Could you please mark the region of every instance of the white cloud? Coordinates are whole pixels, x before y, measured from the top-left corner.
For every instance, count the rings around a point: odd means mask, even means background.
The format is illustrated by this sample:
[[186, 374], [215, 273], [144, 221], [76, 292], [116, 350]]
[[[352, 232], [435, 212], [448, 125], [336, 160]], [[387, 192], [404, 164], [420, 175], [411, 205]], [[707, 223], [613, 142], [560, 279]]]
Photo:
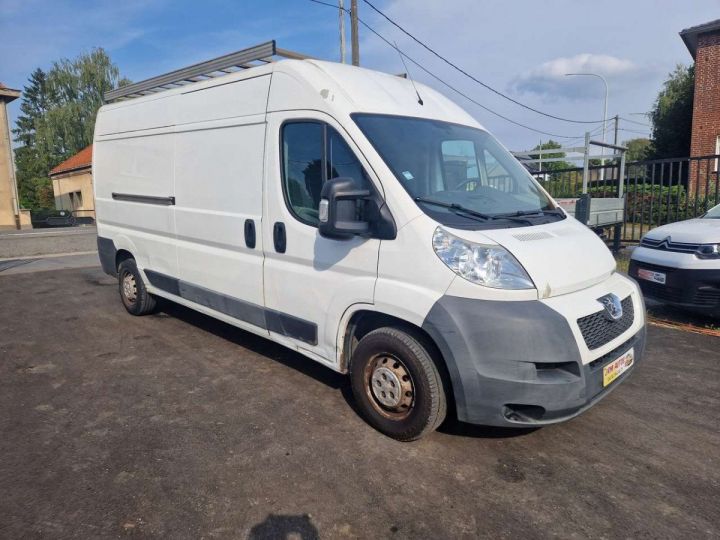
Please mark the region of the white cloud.
[[531, 72], [533, 75], [548, 76], [562, 76], [566, 73], [577, 72], [589, 72], [598, 73], [602, 75], [612, 75], [624, 73], [637, 68], [631, 60], [619, 58], [608, 55], [584, 53], [566, 58], [558, 58], [542, 64]]
[[638, 66], [632, 60], [603, 54], [582, 53], [571, 57], [561, 57], [545, 62], [514, 79], [510, 85], [511, 89], [520, 94], [534, 94], [549, 98], [560, 98], [583, 99], [590, 97], [596, 97], [604, 92], [604, 87], [601, 81], [588, 77], [575, 77], [569, 78], [564, 75], [571, 73], [589, 73], [601, 75], [609, 81], [621, 77], [627, 82], [635, 79], [646, 74], [646, 70]]

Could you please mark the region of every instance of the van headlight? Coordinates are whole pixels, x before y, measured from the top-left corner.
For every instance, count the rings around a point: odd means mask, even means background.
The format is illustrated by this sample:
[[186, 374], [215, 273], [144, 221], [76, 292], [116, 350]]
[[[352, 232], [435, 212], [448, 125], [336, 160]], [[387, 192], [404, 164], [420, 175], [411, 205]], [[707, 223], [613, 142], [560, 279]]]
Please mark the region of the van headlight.
[[459, 238], [447, 232], [442, 227], [437, 227], [433, 235], [433, 247], [436, 254], [450, 269], [460, 276], [474, 283], [494, 288], [511, 289], [529, 289], [534, 288], [534, 284], [522, 266], [509, 251], [498, 245], [485, 245], [473, 243]]
[[703, 259], [720, 259], [720, 244], [703, 244], [696, 250], [695, 254], [698, 258]]

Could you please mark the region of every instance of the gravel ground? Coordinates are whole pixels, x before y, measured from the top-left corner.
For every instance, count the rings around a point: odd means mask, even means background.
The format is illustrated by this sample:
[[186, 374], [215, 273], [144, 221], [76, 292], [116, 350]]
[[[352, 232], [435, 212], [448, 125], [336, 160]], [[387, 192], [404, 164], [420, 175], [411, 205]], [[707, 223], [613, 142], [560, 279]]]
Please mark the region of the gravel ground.
[[355, 414], [346, 379], [280, 346], [183, 308], [167, 304], [159, 314], [138, 319], [126, 314], [118, 299], [116, 283], [95, 267], [0, 276], [0, 329], [0, 537], [84, 538], [151, 537], [190, 538], [513, 538], [708, 538], [720, 536], [720, 361], [718, 338], [650, 326], [646, 357], [627, 381], [591, 410], [570, 422], [537, 430], [499, 430], [451, 423], [420, 442], [400, 444], [375, 432]]

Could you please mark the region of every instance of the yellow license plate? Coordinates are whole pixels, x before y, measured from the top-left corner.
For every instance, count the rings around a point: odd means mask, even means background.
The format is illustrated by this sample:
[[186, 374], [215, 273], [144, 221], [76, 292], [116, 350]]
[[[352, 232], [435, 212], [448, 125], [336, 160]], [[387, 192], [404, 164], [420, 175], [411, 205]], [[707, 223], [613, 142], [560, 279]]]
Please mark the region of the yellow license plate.
[[606, 387], [632, 366], [634, 361], [634, 349], [631, 349], [615, 360], [603, 367], [603, 387]]

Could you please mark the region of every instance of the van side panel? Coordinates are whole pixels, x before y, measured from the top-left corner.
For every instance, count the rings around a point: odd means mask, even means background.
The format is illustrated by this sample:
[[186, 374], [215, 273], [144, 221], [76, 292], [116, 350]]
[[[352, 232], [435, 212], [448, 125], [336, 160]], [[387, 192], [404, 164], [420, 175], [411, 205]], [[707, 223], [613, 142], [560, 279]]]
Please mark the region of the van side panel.
[[[234, 306], [238, 300], [246, 308], [232, 311], [237, 315], [262, 313], [263, 299], [263, 247], [261, 231], [265, 113], [270, 77], [266, 76], [181, 95], [178, 111], [179, 120], [175, 140], [175, 214], [177, 238], [178, 279], [195, 287], [194, 291], [209, 291], [209, 298], [195, 298], [198, 303], [209, 305], [219, 295]], [[248, 221], [255, 229], [255, 245], [246, 243], [245, 228]], [[240, 317], [243, 321], [257, 325], [258, 321], [256, 316]]]
[[[164, 273], [173, 274], [178, 270], [175, 248], [174, 207], [161, 201], [174, 195], [173, 169], [174, 147], [171, 134], [146, 135], [129, 135], [121, 134], [96, 140], [94, 147], [94, 171], [98, 236], [115, 239], [115, 249], [127, 249], [132, 246], [132, 252], [141, 268], [150, 267]], [[160, 202], [154, 201], [152, 197], [158, 198]]]
[[271, 77], [270, 74], [258, 77], [249, 78], [220, 85], [188, 92], [181, 95], [175, 122], [179, 125], [260, 114], [265, 114]]
[[126, 134], [150, 129], [166, 127], [173, 125], [175, 121], [174, 114], [174, 106], [176, 102], [177, 96], [160, 94], [157, 98], [144, 101], [133, 101], [104, 107], [97, 119], [95, 134], [95, 138], [109, 135]]

